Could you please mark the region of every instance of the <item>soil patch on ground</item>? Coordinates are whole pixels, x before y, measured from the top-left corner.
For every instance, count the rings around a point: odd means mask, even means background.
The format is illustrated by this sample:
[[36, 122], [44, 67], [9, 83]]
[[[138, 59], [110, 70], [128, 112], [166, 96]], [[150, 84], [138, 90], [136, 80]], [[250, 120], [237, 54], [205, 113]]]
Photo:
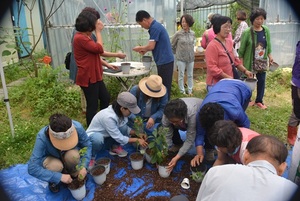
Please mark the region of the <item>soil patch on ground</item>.
[[[93, 200], [97, 201], [101, 200], [105, 201], [118, 200], [126, 201], [133, 200], [137, 201], [148, 200], [153, 200], [157, 201], [164, 200], [169, 200], [174, 196], [182, 194], [186, 196], [190, 200], [195, 200], [201, 183], [197, 183], [190, 178], [191, 173], [190, 168], [190, 162], [193, 156], [191, 155], [185, 155], [178, 161], [176, 166], [168, 178], [161, 178], [155, 165], [150, 164], [145, 161], [142, 169], [138, 170], [133, 170], [131, 166], [128, 153], [128, 157], [120, 158], [117, 156], [110, 156], [111, 160], [111, 168], [106, 180], [105, 183], [100, 186], [96, 187]], [[189, 178], [190, 182], [190, 189], [183, 189], [180, 184], [184, 178]]]

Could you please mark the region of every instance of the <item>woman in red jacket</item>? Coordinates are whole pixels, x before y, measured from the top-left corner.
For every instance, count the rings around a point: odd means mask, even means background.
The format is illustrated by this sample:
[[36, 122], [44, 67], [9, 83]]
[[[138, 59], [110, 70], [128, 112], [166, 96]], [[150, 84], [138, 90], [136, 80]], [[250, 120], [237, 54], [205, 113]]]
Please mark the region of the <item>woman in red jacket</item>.
[[[73, 43], [75, 60], [78, 67], [78, 70], [76, 80], [76, 84], [80, 86], [84, 93], [87, 103], [86, 114], [86, 118], [87, 126], [89, 125], [92, 119], [98, 110], [98, 98], [100, 101], [100, 110], [108, 107], [110, 100], [110, 95], [103, 81], [103, 71], [100, 56], [104, 51], [103, 47], [103, 43], [102, 39], [101, 32], [104, 27], [103, 23], [94, 15], [90, 12], [84, 11], [79, 14], [76, 20], [75, 27], [77, 31], [74, 37]], [[91, 37], [94, 30], [97, 40], [96, 43]]]

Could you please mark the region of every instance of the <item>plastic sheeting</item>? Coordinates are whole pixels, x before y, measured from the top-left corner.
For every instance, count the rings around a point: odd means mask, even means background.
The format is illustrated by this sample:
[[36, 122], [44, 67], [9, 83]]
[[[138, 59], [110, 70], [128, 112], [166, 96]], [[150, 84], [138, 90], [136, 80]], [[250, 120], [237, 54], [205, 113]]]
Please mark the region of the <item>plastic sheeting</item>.
[[[47, 25], [47, 51], [50, 52], [53, 59], [52, 63], [54, 67], [63, 64], [64, 60], [64, 55], [71, 50], [71, 38], [74, 27], [75, 21], [82, 9], [86, 7], [94, 7], [100, 14], [100, 19], [104, 22], [105, 26], [102, 32], [104, 47], [106, 51], [115, 52], [120, 50], [126, 53], [126, 59], [130, 61], [140, 61], [140, 54], [132, 52], [132, 48], [140, 44], [142, 45], [147, 43], [149, 39], [149, 35], [147, 30], [141, 28], [141, 26], [136, 26], [135, 16], [137, 11], [146, 9], [156, 20], [164, 25], [171, 36], [175, 31], [176, 9], [176, 5], [175, 1], [171, 0], [166, 1], [162, 0], [104, 0], [99, 1], [93, 0], [74, 0], [72, 1], [65, 1], [56, 13], [49, 19], [49, 23]], [[45, 0], [41, 0], [41, 10], [47, 14], [52, 8], [52, 1]], [[54, 8], [58, 7], [62, 0], [54, 1]]]
[[237, 2], [246, 7], [251, 8], [255, 5], [257, 6], [259, 4], [259, 0], [212, 0], [179, 0], [177, 6], [177, 11], [180, 11], [181, 1], [183, 1], [183, 9], [186, 10], [194, 10], [200, 8], [205, 8], [216, 5], [223, 5], [230, 4], [236, 2]]
[[[58, 193], [52, 193], [48, 187], [48, 183], [40, 180], [36, 178], [29, 175], [27, 170], [28, 166], [27, 164], [18, 164], [11, 167], [0, 171], [0, 178], [1, 184], [11, 199], [13, 201], [50, 201], [62, 201], [60, 200], [69, 201], [75, 201], [71, 194], [69, 190], [65, 185], [61, 185], [60, 192]], [[149, 191], [146, 198], [157, 197], [168, 199], [170, 199], [171, 194], [167, 191], [164, 190], [160, 191], [151, 191], [153, 184], [145, 184], [146, 182], [141, 178], [132, 178], [133, 181], [129, 186], [126, 182], [122, 182], [115, 190], [117, 192], [122, 192], [123, 195], [128, 197], [132, 199], [136, 196], [145, 191]], [[93, 200], [94, 196], [95, 189], [97, 185], [90, 174], [88, 174], [88, 178], [86, 184], [87, 194], [83, 201], [88, 201]], [[121, 168], [114, 176], [115, 179], [120, 179], [125, 176], [127, 170], [132, 169], [130, 165], [126, 168]], [[112, 159], [111, 168], [115, 168], [116, 163], [112, 161], [119, 158], [108, 155], [110, 154], [107, 151], [97, 155], [97, 158], [102, 157], [108, 157]], [[182, 168], [182, 165], [186, 162], [179, 160], [176, 166], [173, 170], [173, 172], [180, 172]], [[131, 145], [129, 144], [124, 147], [127, 152], [128, 150], [128, 155], [137, 150]], [[145, 163], [143, 168], [155, 171], [156, 169], [151, 164]], [[180, 132], [182, 140], [186, 139], [185, 132]], [[195, 154], [192, 149], [189, 153]], [[179, 178], [174, 178], [174, 181], [179, 180]]]
[[[35, 178], [29, 175], [27, 171], [28, 164], [18, 164], [11, 167], [0, 171], [0, 180], [4, 189], [10, 197], [12, 201], [50, 201], [62, 201], [60, 200], [69, 201], [73, 201], [75, 200], [72, 196], [69, 190], [63, 185], [59, 193], [52, 193], [48, 187], [48, 183]], [[126, 182], [122, 182], [115, 190], [116, 191], [122, 192], [123, 195], [128, 197], [134, 200], [135, 196], [136, 196], [145, 191], [149, 191], [146, 197], [146, 199], [153, 197], [165, 198], [166, 200], [170, 199], [170, 192], [164, 190], [160, 191], [153, 191], [149, 190], [153, 187], [153, 184], [145, 184], [143, 178], [132, 178], [133, 181], [129, 186]], [[94, 196], [95, 189], [97, 185], [93, 180], [92, 176], [88, 174], [88, 177], [86, 185], [87, 190], [87, 194], [83, 201], [88, 201], [93, 200]], [[120, 179], [126, 175], [126, 170], [132, 169], [130, 165], [126, 168], [121, 168], [114, 176], [115, 179]], [[185, 162], [179, 159], [176, 166], [172, 171], [176, 173], [181, 171], [182, 167]], [[129, 153], [136, 151], [131, 145], [126, 145], [125, 148]], [[152, 170], [156, 170], [152, 166], [147, 163], [145, 163], [143, 168], [146, 168]], [[287, 160], [288, 167], [291, 161], [292, 150], [290, 150]], [[106, 156], [112, 158], [114, 158], [106, 152], [97, 157]], [[185, 138], [185, 132], [180, 132], [181, 136], [184, 141]], [[288, 168], [283, 175], [286, 179], [288, 175]], [[174, 178], [175, 183], [179, 178]], [[196, 153], [193, 151], [188, 152], [194, 154]], [[114, 168], [113, 163], [111, 168]]]

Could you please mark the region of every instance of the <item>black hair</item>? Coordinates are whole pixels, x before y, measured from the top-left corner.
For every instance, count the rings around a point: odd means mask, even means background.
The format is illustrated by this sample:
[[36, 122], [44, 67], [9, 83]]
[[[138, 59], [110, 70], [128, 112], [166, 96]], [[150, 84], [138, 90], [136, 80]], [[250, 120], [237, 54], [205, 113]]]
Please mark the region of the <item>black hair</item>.
[[100, 20], [100, 13], [94, 8], [90, 7], [86, 7], [81, 11], [86, 11], [90, 12], [96, 16], [98, 20], [99, 18]]
[[95, 25], [97, 20], [98, 20], [97, 18], [92, 12], [88, 11], [82, 11], [79, 15], [76, 20], [75, 27], [77, 31], [82, 32], [91, 32], [95, 30]]
[[264, 154], [275, 162], [279, 163], [279, 165], [286, 161], [287, 155], [288, 155], [288, 151], [284, 143], [277, 139], [276, 137], [267, 135], [260, 135], [251, 139], [248, 143], [246, 147], [246, 148], [250, 154], [256, 156], [254, 155]]
[[115, 100], [114, 102], [113, 100], [112, 107], [117, 116], [121, 119], [125, 118], [124, 117], [121, 111], [121, 107], [123, 107]]
[[228, 120], [218, 120], [211, 129], [208, 130], [207, 135], [209, 142], [213, 145], [220, 147], [226, 147], [227, 149], [234, 150], [239, 146], [241, 145], [243, 137], [241, 132], [237, 125], [232, 121]]
[[168, 119], [175, 118], [184, 119], [186, 117], [187, 113], [187, 106], [185, 102], [181, 99], [177, 98], [178, 99], [171, 100], [167, 103], [164, 109], [164, 114]]
[[139, 10], [136, 14], [136, 22], [142, 22], [144, 18], [149, 19], [151, 17], [149, 13], [147, 11], [143, 10]]
[[219, 19], [217, 18], [221, 16], [222, 15], [215, 13], [217, 14], [213, 14], [213, 16], [211, 18], [211, 25], [212, 25]]
[[257, 17], [262, 16], [263, 16], [263, 17], [266, 21], [266, 15], [267, 15], [266, 11], [262, 8], [257, 8], [252, 10], [249, 18], [252, 25], [254, 21]]
[[51, 115], [49, 119], [49, 124], [52, 130], [56, 132], [64, 132], [68, 130], [72, 125], [72, 120], [70, 118], [63, 114], [56, 113], [56, 114]]
[[247, 19], [247, 15], [245, 11], [241, 10], [238, 10], [236, 13], [237, 19], [243, 21], [245, 21]]
[[192, 27], [194, 23], [194, 20], [192, 16], [188, 14], [185, 14], [181, 16], [180, 21], [180, 26], [182, 23], [182, 19], [185, 18], [186, 22], [189, 26], [190, 27]]
[[221, 28], [222, 25], [228, 22], [230, 22], [232, 25], [232, 21], [230, 17], [224, 16], [220, 16], [215, 20], [214, 21], [213, 26], [213, 30], [215, 34], [218, 34], [220, 32]]
[[225, 119], [224, 118], [224, 110], [222, 106], [218, 103], [214, 103], [211, 102], [207, 103], [200, 109], [199, 114], [199, 120], [202, 127], [206, 130], [210, 129], [214, 124], [216, 121]]

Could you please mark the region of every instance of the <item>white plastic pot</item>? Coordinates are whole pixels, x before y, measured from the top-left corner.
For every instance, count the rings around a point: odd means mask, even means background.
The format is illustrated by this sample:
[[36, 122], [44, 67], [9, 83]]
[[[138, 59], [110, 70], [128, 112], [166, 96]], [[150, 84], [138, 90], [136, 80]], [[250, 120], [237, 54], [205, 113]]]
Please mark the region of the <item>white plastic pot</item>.
[[253, 78], [246, 78], [244, 81], [250, 88], [253, 92], [254, 91], [256, 87], [257, 83], [257, 79]]
[[167, 166], [164, 166], [158, 165], [158, 170], [159, 174], [162, 178], [166, 178], [169, 177], [169, 176], [171, 172], [168, 172], [167, 170]]
[[130, 158], [132, 168], [135, 170], [138, 170], [142, 168], [143, 166], [144, 157], [143, 156], [140, 160], [136, 160], [132, 158], [134, 155], [142, 155], [138, 152], [135, 152], [131, 154], [129, 158]]
[[132, 64], [128, 63], [121, 63], [121, 66], [123, 74], [129, 74], [130, 70], [130, 65]]
[[[107, 175], [110, 171], [110, 169], [111, 159], [106, 157], [102, 157], [104, 158], [100, 158], [96, 160], [96, 165], [103, 165], [105, 168], [105, 172]], [[105, 163], [99, 162], [102, 160], [106, 160], [109, 162]]]
[[77, 200], [82, 200], [86, 195], [86, 188], [85, 183], [84, 185], [77, 189], [71, 189], [69, 188], [70, 191], [73, 197]]
[[[105, 168], [103, 165], [97, 165], [93, 167], [90, 172], [91, 172], [91, 176], [92, 175], [95, 182], [96, 183], [99, 185], [101, 185], [106, 181], [106, 177]], [[100, 169], [104, 172], [99, 175], [95, 175], [94, 171], [95, 172], [96, 170]]]

